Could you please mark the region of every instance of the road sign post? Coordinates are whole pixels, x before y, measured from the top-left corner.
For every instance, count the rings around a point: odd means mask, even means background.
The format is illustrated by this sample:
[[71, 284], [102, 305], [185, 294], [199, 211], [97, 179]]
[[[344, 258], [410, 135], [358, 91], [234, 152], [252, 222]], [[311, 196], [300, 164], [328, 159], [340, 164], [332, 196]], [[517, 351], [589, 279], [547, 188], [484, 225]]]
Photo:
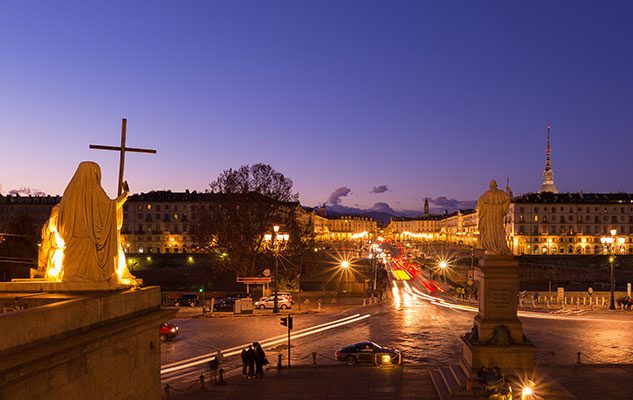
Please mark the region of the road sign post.
[[293, 328], [293, 319], [292, 317], [289, 313], [287, 317], [285, 317], [281, 318], [281, 320], [280, 324], [287, 327], [287, 338], [288, 344], [287, 342], [288, 354], [287, 356], [288, 360], [288, 368], [292, 367], [291, 366], [291, 337], [290, 335]]

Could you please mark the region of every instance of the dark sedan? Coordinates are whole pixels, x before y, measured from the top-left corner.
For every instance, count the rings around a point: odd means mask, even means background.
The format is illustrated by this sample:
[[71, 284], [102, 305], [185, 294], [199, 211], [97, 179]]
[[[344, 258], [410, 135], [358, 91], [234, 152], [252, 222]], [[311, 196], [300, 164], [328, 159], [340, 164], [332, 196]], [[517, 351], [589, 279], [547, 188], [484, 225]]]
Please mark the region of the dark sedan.
[[391, 348], [383, 347], [373, 342], [359, 342], [342, 348], [336, 351], [335, 356], [337, 361], [341, 361], [345, 362], [349, 365], [353, 365], [359, 363], [382, 364], [401, 364], [403, 359], [401, 351]]
[[232, 297], [228, 297], [228, 298], [219, 299], [213, 306], [213, 311], [216, 312], [226, 311], [233, 312], [234, 310], [235, 302], [237, 299]]

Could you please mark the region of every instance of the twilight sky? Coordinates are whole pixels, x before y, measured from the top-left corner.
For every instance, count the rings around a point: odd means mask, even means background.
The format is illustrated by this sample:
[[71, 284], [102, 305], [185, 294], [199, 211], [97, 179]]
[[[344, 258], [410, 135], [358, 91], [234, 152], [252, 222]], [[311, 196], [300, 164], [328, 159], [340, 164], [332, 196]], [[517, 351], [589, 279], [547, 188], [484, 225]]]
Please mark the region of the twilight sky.
[[158, 155], [129, 154], [125, 172], [132, 191], [205, 189], [222, 169], [258, 162], [268, 163], [292, 179], [303, 203], [310, 206], [333, 198], [348, 206], [369, 207], [381, 201], [396, 209], [420, 209], [423, 196], [474, 200], [487, 188], [488, 179], [509, 177], [515, 194], [537, 190], [541, 183], [547, 123], [552, 125], [553, 168], [560, 191], [632, 191], [633, 101], [633, 2], [627, 1], [181, 1], [6, 1], [0, 2], [0, 183], [3, 193], [25, 186], [60, 195], [81, 160], [96, 160], [102, 167], [106, 191], [114, 197], [118, 164], [118, 154], [87, 149], [89, 143], [118, 145], [121, 117], [128, 117], [128, 146], [157, 148]]

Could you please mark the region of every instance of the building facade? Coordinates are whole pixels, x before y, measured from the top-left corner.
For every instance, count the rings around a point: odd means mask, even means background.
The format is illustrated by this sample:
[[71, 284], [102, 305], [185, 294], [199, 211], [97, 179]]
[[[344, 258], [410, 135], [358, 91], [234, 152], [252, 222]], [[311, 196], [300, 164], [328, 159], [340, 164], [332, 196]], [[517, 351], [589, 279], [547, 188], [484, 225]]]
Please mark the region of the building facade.
[[372, 240], [377, 237], [379, 231], [376, 220], [372, 218], [361, 216], [328, 216], [315, 212], [312, 217], [314, 226], [315, 240], [320, 242], [327, 241], [336, 242], [353, 241]]

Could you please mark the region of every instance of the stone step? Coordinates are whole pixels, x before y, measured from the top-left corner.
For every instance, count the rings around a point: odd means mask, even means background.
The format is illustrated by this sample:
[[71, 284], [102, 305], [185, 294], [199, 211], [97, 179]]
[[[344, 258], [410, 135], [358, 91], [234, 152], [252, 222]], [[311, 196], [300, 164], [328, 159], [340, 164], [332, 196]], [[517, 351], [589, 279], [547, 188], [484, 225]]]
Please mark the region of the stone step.
[[431, 369], [430, 374], [432, 381], [440, 400], [450, 400], [451, 396], [448, 387], [447, 387], [444, 379], [443, 379], [441, 371], [438, 369]]
[[453, 374], [460, 386], [464, 388], [466, 386], [466, 382], [468, 378], [467, 374], [459, 364], [451, 364], [450, 367]]
[[455, 393], [460, 389], [460, 385], [453, 373], [450, 366], [444, 366], [440, 368], [440, 373], [450, 393]]

